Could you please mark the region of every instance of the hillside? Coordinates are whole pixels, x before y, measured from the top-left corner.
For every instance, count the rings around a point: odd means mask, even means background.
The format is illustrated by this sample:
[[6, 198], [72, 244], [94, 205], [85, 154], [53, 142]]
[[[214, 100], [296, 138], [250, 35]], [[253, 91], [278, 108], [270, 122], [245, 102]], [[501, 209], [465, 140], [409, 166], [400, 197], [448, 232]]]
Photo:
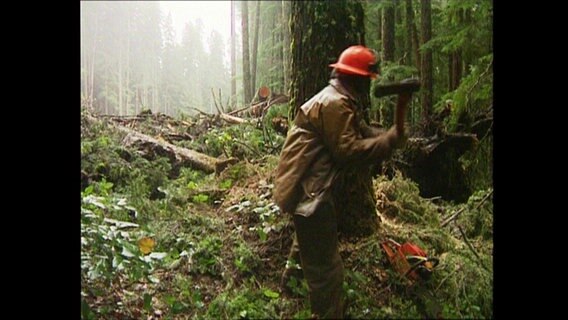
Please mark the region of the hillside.
[[[81, 294], [83, 319], [224, 319], [247, 318], [306, 318], [310, 316], [306, 282], [295, 278], [290, 284], [292, 294], [284, 294], [279, 287], [280, 276], [285, 267], [293, 229], [290, 217], [282, 214], [272, 200], [274, 170], [284, 137], [268, 126], [277, 116], [278, 108], [273, 108], [260, 124], [251, 123], [229, 124], [227, 120], [201, 115], [192, 118], [174, 119], [162, 114], [143, 113], [130, 117], [95, 117], [86, 108], [81, 111]], [[493, 314], [493, 220], [492, 189], [475, 191], [466, 203], [454, 204], [435, 198], [425, 199], [420, 196], [417, 184], [397, 172], [393, 177], [377, 176], [374, 180], [377, 202], [377, 218], [382, 222], [379, 232], [369, 237], [353, 238], [340, 237], [340, 249], [346, 268], [345, 288], [350, 301], [349, 315], [353, 318], [422, 318], [440, 315], [444, 318], [491, 318]], [[412, 241], [440, 260], [430, 280], [411, 285], [391, 268], [379, 243], [388, 237], [398, 242]], [[172, 152], [172, 148], [158, 148], [150, 142], [135, 138], [136, 133], [151, 137], [160, 143], [206, 155], [213, 164], [210, 171]]]

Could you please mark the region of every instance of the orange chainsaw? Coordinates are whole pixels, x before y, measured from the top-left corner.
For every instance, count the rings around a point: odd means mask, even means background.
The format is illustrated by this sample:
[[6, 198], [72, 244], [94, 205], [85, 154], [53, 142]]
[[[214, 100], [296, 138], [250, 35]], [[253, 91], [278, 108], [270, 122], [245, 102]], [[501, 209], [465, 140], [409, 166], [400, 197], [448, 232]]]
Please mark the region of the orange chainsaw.
[[438, 265], [439, 259], [432, 257], [428, 257], [426, 253], [420, 248], [414, 244], [407, 242], [402, 245], [391, 239], [382, 242], [381, 245], [387, 256], [390, 263], [397, 272], [403, 276], [415, 281], [420, 280], [427, 280], [430, 278], [434, 268]]

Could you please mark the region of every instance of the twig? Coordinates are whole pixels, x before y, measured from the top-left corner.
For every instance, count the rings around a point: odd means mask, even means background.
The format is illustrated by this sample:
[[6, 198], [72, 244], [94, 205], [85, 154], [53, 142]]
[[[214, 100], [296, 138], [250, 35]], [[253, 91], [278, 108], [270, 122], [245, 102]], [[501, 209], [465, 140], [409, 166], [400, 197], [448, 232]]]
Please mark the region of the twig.
[[460, 269], [459, 264], [458, 267], [448, 274], [445, 278], [440, 281], [439, 285], [435, 288], [434, 293], [436, 293], [445, 281], [456, 272]]
[[[466, 207], [463, 207], [463, 208], [459, 210], [446, 219], [441, 225], [443, 227], [449, 223], [450, 222], [456, 219], [458, 215], [466, 209]], [[472, 209], [474, 210], [478, 208], [493, 194], [493, 190], [490, 192]]]
[[485, 265], [478, 254], [477, 253], [472, 245], [469, 241], [461, 227], [461, 226], [457, 225], [458, 229], [462, 236], [464, 240], [470, 249], [474, 254], [478, 260], [480, 264], [485, 270], [489, 272], [489, 270]]
[[97, 117], [108, 118], [127, 119], [131, 119], [138, 120], [143, 118], [147, 118], [147, 117], [152, 115], [148, 114], [130, 115], [112, 115], [102, 114], [98, 114], [94, 116]]
[[218, 114], [222, 114], [223, 112], [222, 113], [217, 103], [217, 101], [213, 88], [210, 88], [212, 94], [215, 107], [218, 113]]
[[233, 115], [245, 110], [250, 108], [253, 106], [248, 106], [244, 107], [240, 109], [235, 110], [228, 113], [229, 115]]
[[232, 141], [247, 148], [252, 151], [257, 155], [260, 157], [262, 157], [262, 153], [261, 155], [258, 151], [255, 150], [251, 147], [246, 144], [241, 142], [237, 140], [234, 140]]
[[218, 91], [219, 95], [219, 104], [222, 112], [225, 113], [225, 111], [224, 107], [222, 103], [222, 97], [221, 90], [219, 87]]
[[466, 209], [465, 205], [464, 207], [459, 210], [453, 214], [444, 221], [442, 222], [441, 227], [442, 227], [446, 226], [449, 222], [453, 221], [458, 215]]
[[190, 107], [190, 109], [192, 109], [198, 112], [203, 115], [204, 115], [208, 117], [213, 117], [213, 115], [207, 113], [199, 109], [194, 107]]

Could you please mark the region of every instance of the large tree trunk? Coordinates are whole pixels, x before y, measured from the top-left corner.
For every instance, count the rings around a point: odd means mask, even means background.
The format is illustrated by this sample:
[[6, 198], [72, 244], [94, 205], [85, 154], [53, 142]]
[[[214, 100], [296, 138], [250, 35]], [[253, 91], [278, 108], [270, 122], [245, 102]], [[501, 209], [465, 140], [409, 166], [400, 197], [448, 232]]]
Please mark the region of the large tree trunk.
[[242, 39], [243, 71], [243, 78], [244, 100], [244, 105], [248, 105], [252, 99], [251, 85], [250, 60], [249, 46], [248, 17], [248, 5], [247, 1], [241, 1], [241, 13]]
[[[291, 119], [302, 104], [327, 85], [331, 70], [328, 65], [336, 61], [343, 50], [353, 44], [364, 44], [363, 10], [360, 2], [350, 2], [332, 1], [326, 2], [294, 1], [291, 5], [291, 34], [293, 38], [292, 45], [291, 76]], [[375, 207], [375, 201], [370, 172], [369, 168], [353, 167], [346, 171], [337, 182], [334, 191], [334, 197], [341, 200], [336, 202], [339, 215], [338, 220], [338, 225], [342, 233], [352, 236], [368, 235], [375, 231], [378, 225]], [[351, 22], [344, 18], [350, 16], [356, 17]], [[328, 35], [324, 42], [321, 35]], [[329, 21], [336, 21], [336, 24], [330, 24]]]
[[395, 43], [395, 30], [394, 26], [395, 22], [395, 4], [394, 0], [387, 0], [386, 5], [383, 9], [382, 35], [383, 55], [383, 59], [386, 61], [394, 61]]
[[231, 108], [235, 108], [236, 104], [236, 45], [235, 22], [235, 1], [232, 0], [231, 3], [231, 54], [231, 58], [230, 56], [231, 64], [231, 103], [230, 101]]
[[[421, 63], [422, 70], [421, 74], [422, 86], [422, 120], [425, 126], [425, 132], [428, 133], [430, 125], [430, 117], [432, 113], [433, 99], [433, 85], [432, 64], [433, 62], [431, 49], [423, 49]], [[422, 45], [426, 44], [432, 37], [431, 16], [431, 0], [421, 0], [421, 25]]]
[[256, 80], [257, 62], [258, 40], [259, 36], [260, 18], [260, 5], [261, 1], [257, 1], [256, 11], [256, 15], [254, 29], [254, 36], [252, 52], [252, 65], [251, 72], [252, 76], [251, 87], [251, 95], [253, 95], [256, 90]]

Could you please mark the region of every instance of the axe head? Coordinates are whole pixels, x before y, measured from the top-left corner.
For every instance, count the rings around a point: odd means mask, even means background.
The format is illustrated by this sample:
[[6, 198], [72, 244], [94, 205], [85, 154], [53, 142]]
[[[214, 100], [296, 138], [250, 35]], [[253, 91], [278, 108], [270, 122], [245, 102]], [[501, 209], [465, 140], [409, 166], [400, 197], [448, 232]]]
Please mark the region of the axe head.
[[409, 78], [399, 82], [383, 85], [378, 85], [374, 87], [373, 91], [374, 97], [381, 97], [398, 94], [405, 93], [412, 93], [418, 91], [420, 88], [420, 80], [417, 78]]

